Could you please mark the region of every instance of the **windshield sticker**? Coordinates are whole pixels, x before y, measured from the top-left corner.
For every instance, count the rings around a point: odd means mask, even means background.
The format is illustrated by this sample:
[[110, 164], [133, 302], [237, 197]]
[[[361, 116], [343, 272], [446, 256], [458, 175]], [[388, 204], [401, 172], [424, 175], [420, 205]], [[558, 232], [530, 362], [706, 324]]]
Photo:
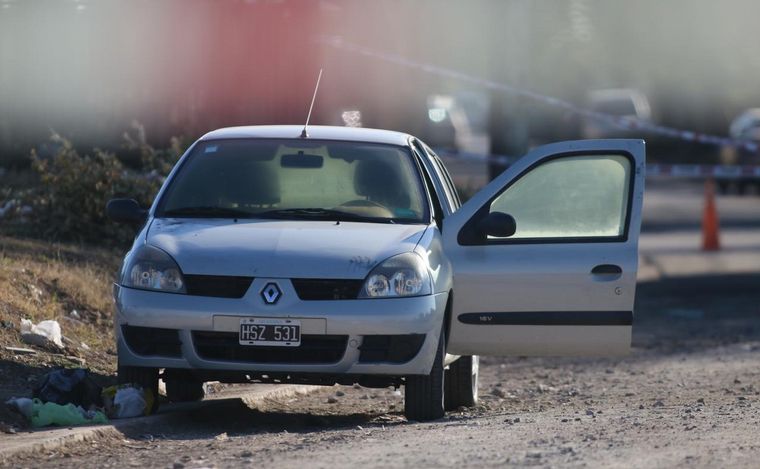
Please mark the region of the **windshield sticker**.
[[210, 146], [206, 146], [204, 152], [207, 153], [215, 153], [218, 149], [218, 145], [208, 145]]

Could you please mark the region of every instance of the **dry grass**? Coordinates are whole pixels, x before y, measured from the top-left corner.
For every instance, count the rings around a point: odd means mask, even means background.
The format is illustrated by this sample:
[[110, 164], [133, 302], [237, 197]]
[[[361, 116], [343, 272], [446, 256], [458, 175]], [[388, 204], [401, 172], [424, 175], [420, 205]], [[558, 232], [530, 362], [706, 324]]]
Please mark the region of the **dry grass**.
[[[63, 335], [75, 343], [67, 346], [66, 354], [78, 356], [85, 359], [88, 366], [107, 373], [112, 372], [115, 366], [112, 354], [114, 348], [111, 288], [120, 257], [119, 252], [72, 245], [47, 243], [43, 241], [20, 239], [0, 236], [0, 316], [3, 326], [0, 330], [0, 346], [29, 347], [21, 341], [19, 330], [21, 319], [30, 319], [34, 322], [53, 318], [61, 324]], [[0, 359], [15, 360], [4, 348], [0, 348]], [[44, 361], [49, 360], [43, 352], [27, 357]], [[81, 319], [74, 319], [71, 315], [71, 310], [76, 310]], [[91, 350], [84, 350], [80, 345], [83, 341]]]

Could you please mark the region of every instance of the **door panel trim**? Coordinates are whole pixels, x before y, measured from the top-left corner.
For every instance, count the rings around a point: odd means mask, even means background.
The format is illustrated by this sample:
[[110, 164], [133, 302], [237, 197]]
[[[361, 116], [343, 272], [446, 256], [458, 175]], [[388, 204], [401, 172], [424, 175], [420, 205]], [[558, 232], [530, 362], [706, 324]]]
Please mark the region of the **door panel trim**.
[[460, 323], [471, 325], [497, 325], [501, 326], [505, 325], [554, 326], [632, 326], [633, 320], [633, 311], [588, 311], [584, 312], [572, 311], [549, 311], [547, 312], [496, 312], [462, 313], [457, 318]]

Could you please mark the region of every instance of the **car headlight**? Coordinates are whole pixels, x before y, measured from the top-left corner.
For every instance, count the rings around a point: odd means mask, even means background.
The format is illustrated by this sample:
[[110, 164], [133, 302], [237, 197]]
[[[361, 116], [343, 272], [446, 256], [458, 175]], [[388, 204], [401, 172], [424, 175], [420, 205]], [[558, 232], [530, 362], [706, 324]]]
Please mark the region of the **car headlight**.
[[178, 265], [167, 253], [160, 249], [144, 244], [133, 253], [129, 255], [122, 268], [120, 276], [120, 284], [126, 287], [175, 293], [186, 293], [183, 277]]
[[431, 281], [423, 260], [419, 255], [411, 252], [394, 256], [386, 260], [374, 268], [368, 276], [358, 298], [377, 298], [400, 297], [419, 296], [431, 294]]

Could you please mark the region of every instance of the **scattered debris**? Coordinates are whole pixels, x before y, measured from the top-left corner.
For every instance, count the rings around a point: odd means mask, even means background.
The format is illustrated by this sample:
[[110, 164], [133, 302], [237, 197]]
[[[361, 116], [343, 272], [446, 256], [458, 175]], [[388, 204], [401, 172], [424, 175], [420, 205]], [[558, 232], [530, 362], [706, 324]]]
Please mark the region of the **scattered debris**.
[[104, 407], [108, 416], [112, 418], [127, 418], [150, 414], [153, 407], [153, 403], [155, 398], [150, 390], [146, 390], [136, 385], [130, 384], [123, 384], [104, 388], [101, 395]]
[[36, 325], [27, 319], [22, 319], [21, 324], [21, 336], [23, 341], [30, 344], [45, 347], [51, 344], [60, 349], [64, 349], [60, 324], [54, 320], [48, 320], [42, 321]]
[[38, 353], [36, 351], [32, 349], [15, 347], [5, 346], [4, 349], [15, 354], [20, 355], [34, 354]]
[[38, 398], [43, 402], [51, 402], [61, 405], [70, 404], [79, 405], [89, 409], [93, 407], [101, 406], [102, 402], [101, 395], [101, 387], [94, 382], [90, 376], [88, 370], [81, 368], [74, 369], [61, 369], [47, 373], [33, 391], [33, 397]]
[[72, 404], [63, 405], [52, 402], [43, 402], [39, 399], [17, 398], [13, 398], [5, 403], [18, 411], [26, 417], [31, 423], [33, 427], [42, 427], [52, 425], [64, 426], [84, 424], [108, 423], [108, 420], [103, 412], [95, 410], [86, 410], [79, 406]]
[[41, 301], [43, 295], [43, 291], [37, 286], [33, 284], [27, 284], [26, 287], [34, 301], [39, 302]]
[[71, 355], [68, 355], [64, 357], [64, 358], [77, 364], [80, 366], [84, 366], [86, 364], [86, 360], [83, 358]]
[[13, 434], [17, 433], [17, 429], [13, 426], [5, 423], [4, 422], [0, 422], [0, 431], [7, 434]]

